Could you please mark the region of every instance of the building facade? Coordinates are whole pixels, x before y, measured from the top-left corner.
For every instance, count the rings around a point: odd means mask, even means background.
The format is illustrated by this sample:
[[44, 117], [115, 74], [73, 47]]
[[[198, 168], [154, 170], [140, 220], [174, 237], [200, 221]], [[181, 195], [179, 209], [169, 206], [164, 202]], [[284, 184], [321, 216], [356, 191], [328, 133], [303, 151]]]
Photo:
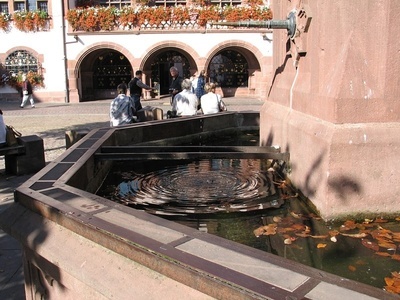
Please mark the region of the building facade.
[[33, 71], [39, 82], [35, 89], [35, 99], [44, 102], [80, 102], [115, 98], [117, 85], [122, 82], [129, 82], [136, 70], [141, 69], [144, 74], [143, 80], [149, 85], [159, 87], [159, 94], [145, 94], [145, 98], [167, 95], [170, 81], [169, 67], [176, 66], [179, 70], [182, 77], [188, 78], [202, 70], [207, 72], [209, 80], [217, 83], [221, 93], [226, 97], [239, 96], [263, 98], [267, 93], [271, 79], [272, 57], [272, 34], [270, 30], [263, 28], [230, 27], [212, 24], [211, 22], [249, 18], [263, 19], [272, 16], [267, 3], [254, 3], [238, 1], [212, 1], [207, 3], [180, 1], [161, 1], [133, 3], [124, 1], [115, 2], [101, 1], [94, 2], [75, 0], [61, 2], [29, 0], [25, 2], [0, 0], [0, 40], [0, 62], [3, 74], [3, 83], [0, 87], [0, 99], [13, 99], [19, 97], [18, 88], [9, 86], [4, 76]]

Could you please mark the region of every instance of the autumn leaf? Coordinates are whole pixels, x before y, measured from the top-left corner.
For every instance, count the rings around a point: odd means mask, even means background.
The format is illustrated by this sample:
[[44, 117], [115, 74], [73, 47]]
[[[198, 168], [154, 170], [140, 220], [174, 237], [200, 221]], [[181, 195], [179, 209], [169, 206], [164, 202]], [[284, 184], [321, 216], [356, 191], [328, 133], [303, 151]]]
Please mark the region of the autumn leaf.
[[356, 228], [356, 223], [352, 220], [346, 220], [344, 224], [340, 226], [340, 230], [342, 231], [346, 231], [351, 230]]
[[293, 244], [292, 243], [292, 242], [291, 238], [287, 238], [284, 240], [284, 244], [287, 245]]
[[347, 237], [358, 238], [363, 238], [367, 236], [367, 234], [365, 233], [349, 234], [342, 233], [340, 234]]
[[400, 273], [395, 271], [391, 272], [391, 273], [394, 278], [396, 278], [400, 279]]
[[333, 236], [331, 237], [336, 236], [340, 234], [340, 232], [336, 230], [333, 230], [328, 232], [330, 236]]
[[293, 217], [297, 219], [301, 219], [302, 215], [301, 214], [297, 214], [293, 212], [290, 212], [290, 213]]
[[386, 257], [391, 256], [389, 253], [385, 252], [376, 252], [374, 253], [380, 256]]
[[379, 250], [379, 246], [378, 244], [367, 239], [362, 239], [362, 242], [361, 240], [362, 245], [369, 249], [374, 250], [372, 251], [378, 252]]
[[388, 220], [380, 218], [377, 218], [373, 221], [376, 223], [384, 223], [388, 222]]
[[395, 250], [393, 249], [396, 249], [396, 245], [390, 242], [384, 241], [378, 241], [378, 245], [383, 248]]
[[311, 235], [312, 238], [317, 239], [324, 239], [328, 237], [328, 235]]
[[400, 255], [398, 254], [394, 254], [390, 257], [395, 260], [400, 261]]
[[356, 271], [356, 267], [352, 265], [350, 265], [349, 264], [348, 269], [353, 272]]
[[318, 249], [323, 248], [324, 248], [328, 245], [323, 243], [318, 243], [317, 246]]

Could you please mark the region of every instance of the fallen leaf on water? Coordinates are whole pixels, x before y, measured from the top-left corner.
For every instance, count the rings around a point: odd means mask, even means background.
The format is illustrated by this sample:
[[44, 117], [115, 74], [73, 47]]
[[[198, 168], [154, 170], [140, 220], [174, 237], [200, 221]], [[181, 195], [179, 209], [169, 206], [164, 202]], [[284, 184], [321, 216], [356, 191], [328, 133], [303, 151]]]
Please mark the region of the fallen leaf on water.
[[346, 231], [351, 230], [356, 228], [356, 223], [352, 220], [348, 220], [347, 222], [346, 220], [344, 224], [340, 226], [340, 230], [342, 231]]
[[394, 278], [389, 277], [385, 277], [384, 279], [387, 286], [393, 286], [394, 282]]
[[336, 230], [331, 230], [333, 231], [329, 231], [329, 235], [334, 236], [336, 236], [340, 234], [340, 232]]
[[366, 233], [350, 234], [341, 233], [341, 235], [348, 237], [357, 238], [363, 238], [367, 236], [367, 234]]
[[400, 261], [400, 255], [396, 254], [394, 254], [390, 257], [392, 257], [392, 259], [399, 261]]
[[377, 218], [373, 221], [376, 223], [384, 223], [388, 222], [388, 220], [380, 218]]
[[396, 245], [390, 242], [383, 241], [379, 241], [378, 244], [380, 247], [388, 249], [392, 249], [394, 248], [395, 250], [396, 246]]
[[276, 234], [276, 230], [277, 226], [276, 224], [267, 224], [269, 225], [262, 226], [254, 230], [253, 232], [256, 237], [258, 237], [261, 235], [272, 235]]
[[400, 217], [396, 217], [395, 219], [396, 221], [400, 221]]
[[379, 251], [379, 246], [378, 244], [367, 239], [362, 239], [362, 245], [369, 249], [370, 249], [376, 252]]
[[376, 252], [374, 253], [380, 256], [386, 257], [391, 256], [389, 253], [385, 252]]
[[366, 265], [367, 263], [363, 260], [357, 260], [356, 263], [356, 265]]
[[390, 273], [392, 274], [392, 276], [396, 278], [400, 279], [400, 273], [395, 271], [394, 271]]
[[311, 235], [312, 238], [319, 239], [324, 239], [328, 237], [328, 235]]
[[274, 222], [277, 223], [278, 223], [282, 221], [282, 217], [276, 216], [274, 216], [273, 219]]
[[326, 244], [321, 243], [317, 244], [317, 246], [318, 250], [320, 248], [324, 248], [328, 245]]
[[297, 214], [291, 211], [290, 213], [293, 217], [297, 219], [301, 219], [302, 214], [301, 216], [301, 214]]
[[304, 237], [310, 237], [310, 234], [302, 233], [295, 233], [296, 236], [302, 237], [306, 238]]
[[286, 238], [284, 241], [284, 244], [288, 245], [292, 244], [292, 240], [290, 238]]
[[349, 264], [348, 269], [353, 272], [356, 271], [356, 267], [352, 265], [350, 265]]

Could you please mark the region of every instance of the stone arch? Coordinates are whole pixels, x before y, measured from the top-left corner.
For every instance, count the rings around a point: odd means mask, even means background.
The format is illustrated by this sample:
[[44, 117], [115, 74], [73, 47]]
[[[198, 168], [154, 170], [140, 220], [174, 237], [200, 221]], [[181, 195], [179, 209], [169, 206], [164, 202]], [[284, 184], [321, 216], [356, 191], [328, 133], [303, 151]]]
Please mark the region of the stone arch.
[[217, 54], [223, 51], [230, 50], [236, 51], [242, 55], [246, 59], [248, 66], [248, 82], [247, 87], [219, 88], [220, 92], [226, 97], [229, 97], [242, 94], [245, 95], [250, 95], [255, 92], [256, 88], [256, 80], [254, 76], [256, 72], [258, 76], [262, 76], [262, 65], [261, 63], [264, 59], [264, 57], [258, 48], [246, 42], [237, 40], [239, 41], [232, 40], [227, 42], [221, 43], [217, 45], [211, 50], [209, 52], [205, 61], [204, 68], [208, 71], [212, 60]]
[[[93, 71], [88, 70], [88, 65], [93, 64], [96, 54], [103, 52], [116, 52], [124, 56], [129, 63], [129, 74], [126, 74], [126, 80], [132, 77], [132, 72], [133, 68], [132, 63], [134, 58], [130, 51], [118, 44], [110, 42], [104, 43], [103, 41], [92, 45], [83, 50], [77, 55], [77, 59], [69, 61], [68, 68], [68, 72], [69, 76], [68, 80], [72, 102], [86, 101], [102, 99], [109, 99], [115, 97], [115, 88], [102, 91], [96, 90], [84, 79], [93, 77]], [[82, 70], [86, 68], [85, 70], [82, 75]]]
[[35, 50], [29, 47], [23, 46], [18, 46], [11, 48], [3, 54], [0, 57], [0, 62], [4, 62], [8, 56], [17, 51], [23, 50], [28, 52], [32, 54], [33, 56], [37, 58], [38, 62], [38, 66], [40, 70], [41, 73], [44, 74], [46, 70], [42, 67], [42, 66], [44, 62], [44, 55], [42, 54], [40, 54]]
[[[162, 62], [156, 61], [160, 56], [168, 52], [175, 52], [184, 57], [184, 63], [186, 64], [181, 72], [181, 77], [189, 77], [197, 71], [197, 64], [195, 58], [199, 57], [195, 50], [186, 44], [174, 41], [172, 42], [161, 42], [152, 46], [146, 53], [146, 55], [142, 59], [140, 65], [140, 69], [142, 69], [148, 79], [147, 84], [153, 84], [156, 80], [160, 85], [160, 90], [161, 94], [168, 94], [168, 88], [170, 84], [169, 68], [172, 62]], [[158, 69], [154, 69], [156, 64]]]

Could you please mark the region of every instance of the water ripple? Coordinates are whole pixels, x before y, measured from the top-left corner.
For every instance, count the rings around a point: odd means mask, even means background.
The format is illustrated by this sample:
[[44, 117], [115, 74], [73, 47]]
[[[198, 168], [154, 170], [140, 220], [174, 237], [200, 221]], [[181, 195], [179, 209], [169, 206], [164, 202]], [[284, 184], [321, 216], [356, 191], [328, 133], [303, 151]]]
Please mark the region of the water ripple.
[[241, 211], [247, 211], [267, 208], [273, 206], [280, 206], [279, 199], [273, 180], [274, 171], [262, 171], [262, 161], [246, 159], [213, 159], [209, 160], [201, 160], [182, 165], [164, 167], [163, 169], [151, 171], [147, 173], [139, 174], [135, 172], [124, 172], [124, 181], [117, 185], [114, 193], [113, 200], [128, 205], [145, 209], [157, 214], [172, 214], [207, 213]]

